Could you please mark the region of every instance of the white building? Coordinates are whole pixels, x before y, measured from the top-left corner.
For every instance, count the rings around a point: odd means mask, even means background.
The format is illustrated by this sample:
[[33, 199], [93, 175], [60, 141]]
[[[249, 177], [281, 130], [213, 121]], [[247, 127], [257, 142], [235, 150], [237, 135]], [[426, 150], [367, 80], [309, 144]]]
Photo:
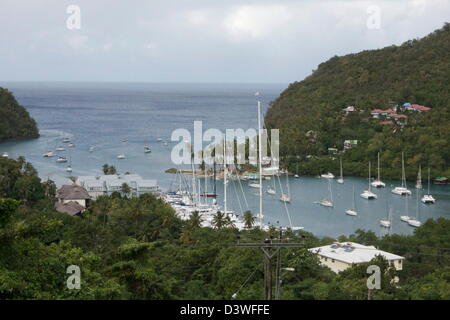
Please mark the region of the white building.
[[110, 195], [114, 192], [118, 192], [122, 193], [122, 187], [125, 182], [130, 188], [131, 196], [138, 196], [145, 193], [155, 193], [161, 191], [156, 180], [151, 180], [143, 179], [140, 175], [134, 174], [116, 174], [112, 175], [90, 176], [78, 176], [75, 183], [80, 186], [84, 187], [92, 198], [95, 199], [101, 195]]
[[366, 246], [352, 242], [346, 242], [344, 243], [337, 243], [320, 247], [309, 249], [309, 251], [317, 254], [322, 265], [326, 266], [336, 273], [340, 272], [356, 264], [367, 263], [379, 255], [383, 256], [388, 262], [390, 266], [392, 266], [397, 270], [402, 270], [404, 257], [380, 250], [377, 249], [373, 246]]

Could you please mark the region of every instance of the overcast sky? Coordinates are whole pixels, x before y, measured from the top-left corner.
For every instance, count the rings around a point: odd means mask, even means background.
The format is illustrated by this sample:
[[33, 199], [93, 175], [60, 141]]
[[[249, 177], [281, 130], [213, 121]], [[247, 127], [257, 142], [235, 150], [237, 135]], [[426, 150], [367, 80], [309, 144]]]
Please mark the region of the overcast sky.
[[[401, 43], [409, 39], [421, 37], [442, 26], [450, 18], [450, 0], [338, 0], [179, 0], [149, 1], [73, 0], [0, 0], [0, 81], [123, 81], [154, 82], [255, 82], [286, 83], [303, 79], [320, 63], [335, 55], [339, 55]], [[66, 21], [70, 16], [66, 12], [68, 5], [78, 5], [81, 10], [81, 29], [67, 29]], [[370, 8], [374, 4], [380, 9], [380, 28], [376, 29], [376, 9]]]

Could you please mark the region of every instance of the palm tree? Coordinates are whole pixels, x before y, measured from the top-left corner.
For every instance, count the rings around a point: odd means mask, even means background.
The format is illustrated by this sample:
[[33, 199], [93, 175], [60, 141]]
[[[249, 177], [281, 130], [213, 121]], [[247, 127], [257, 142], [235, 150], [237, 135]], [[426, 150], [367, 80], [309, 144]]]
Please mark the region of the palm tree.
[[231, 228], [235, 228], [235, 224], [231, 219], [229, 215], [226, 215], [225, 220], [225, 226]]
[[226, 217], [224, 213], [220, 211], [218, 211], [212, 220], [212, 225], [217, 229], [221, 229], [226, 226]]
[[197, 211], [193, 211], [191, 215], [189, 221], [190, 226], [194, 228], [198, 228], [200, 227], [202, 222], [203, 222], [203, 218], [201, 214]]
[[244, 212], [244, 214], [243, 219], [244, 217], [244, 222], [245, 228], [251, 229], [253, 226], [255, 221], [255, 217], [253, 215], [250, 210], [248, 210]]
[[121, 187], [122, 191], [125, 196], [128, 196], [130, 194], [131, 190], [131, 189], [127, 183], [123, 183]]

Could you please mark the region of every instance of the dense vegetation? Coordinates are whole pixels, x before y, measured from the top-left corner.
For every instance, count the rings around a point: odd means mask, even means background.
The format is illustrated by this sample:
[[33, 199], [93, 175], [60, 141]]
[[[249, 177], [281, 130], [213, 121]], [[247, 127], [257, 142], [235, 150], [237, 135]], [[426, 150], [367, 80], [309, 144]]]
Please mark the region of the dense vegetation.
[[[368, 161], [376, 162], [377, 153], [381, 150], [381, 162], [384, 178], [397, 179], [401, 177], [401, 151], [405, 152], [406, 169], [408, 179], [415, 179], [419, 165], [423, 167], [431, 167], [432, 176], [450, 176], [450, 79], [450, 24], [446, 23], [444, 27], [421, 39], [408, 41], [399, 46], [392, 46], [377, 50], [365, 51], [340, 57], [336, 56], [323, 63], [309, 76], [302, 81], [293, 83], [271, 104], [266, 116], [268, 127], [280, 129], [280, 152], [284, 159], [284, 164], [294, 171], [298, 168], [300, 173], [316, 175], [325, 171], [339, 172], [339, 156], [328, 156], [328, 148], [343, 149], [344, 140], [359, 140], [358, 146], [342, 154], [345, 172], [350, 175], [367, 176]], [[398, 125], [379, 125], [380, 120], [371, 119], [370, 113], [371, 109], [385, 109], [406, 102], [414, 103], [431, 107], [431, 111], [419, 113], [413, 111], [405, 113], [408, 117], [407, 125], [403, 128]], [[342, 109], [348, 106], [355, 106], [357, 110], [346, 116]]]
[[[94, 201], [83, 217], [74, 217], [53, 211], [55, 190], [52, 182], [40, 182], [32, 166], [22, 158], [17, 161], [10, 159], [0, 159], [0, 277], [0, 299], [230, 299], [237, 291], [237, 299], [263, 299], [262, 253], [256, 249], [236, 248], [237, 232], [223, 217], [216, 217], [213, 228], [200, 228], [201, 215], [194, 214], [189, 221], [180, 221], [170, 207], [151, 195], [128, 199], [117, 194]], [[441, 218], [436, 221], [429, 220], [411, 236], [393, 235], [378, 239], [374, 233], [357, 230], [355, 235], [338, 239], [374, 245], [391, 252], [405, 256], [404, 271], [383, 271], [382, 288], [372, 293], [372, 299], [450, 299], [450, 221]], [[283, 299], [367, 299], [366, 265], [357, 266], [337, 275], [319, 264], [316, 257], [305, 249], [288, 249], [282, 251], [282, 266], [296, 269], [292, 272], [284, 272], [281, 294]], [[308, 233], [293, 234], [288, 232], [284, 235], [297, 242], [303, 242], [307, 248], [330, 243], [335, 239], [319, 239]], [[240, 232], [240, 242], [258, 241], [279, 235], [277, 231], [263, 232], [257, 228]], [[81, 290], [69, 290], [65, 284], [69, 276], [65, 271], [72, 264], [81, 268]], [[383, 270], [387, 270], [386, 261], [375, 259]], [[398, 286], [389, 282], [396, 274], [400, 279]], [[254, 219], [247, 211], [245, 220], [251, 225]]]
[[35, 138], [39, 136], [38, 129], [35, 121], [30, 116], [26, 109], [18, 104], [12, 93], [6, 89], [0, 87], [0, 142], [11, 139]]

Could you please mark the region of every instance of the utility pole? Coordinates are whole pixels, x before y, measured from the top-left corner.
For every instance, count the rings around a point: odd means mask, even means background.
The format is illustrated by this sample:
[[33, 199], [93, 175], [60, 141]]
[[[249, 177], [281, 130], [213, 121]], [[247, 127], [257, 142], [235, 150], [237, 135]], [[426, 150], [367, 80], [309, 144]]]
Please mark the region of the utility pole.
[[272, 242], [272, 239], [267, 239], [262, 243], [238, 243], [237, 246], [244, 248], [257, 248], [261, 249], [264, 255], [263, 259], [264, 263], [264, 291], [266, 300], [272, 300], [273, 283], [272, 278], [272, 260], [275, 255], [278, 255], [277, 267], [276, 272], [277, 272], [276, 279], [276, 285], [279, 295], [279, 284], [281, 273], [281, 261], [280, 248], [301, 248], [305, 245], [301, 243], [292, 243]]

